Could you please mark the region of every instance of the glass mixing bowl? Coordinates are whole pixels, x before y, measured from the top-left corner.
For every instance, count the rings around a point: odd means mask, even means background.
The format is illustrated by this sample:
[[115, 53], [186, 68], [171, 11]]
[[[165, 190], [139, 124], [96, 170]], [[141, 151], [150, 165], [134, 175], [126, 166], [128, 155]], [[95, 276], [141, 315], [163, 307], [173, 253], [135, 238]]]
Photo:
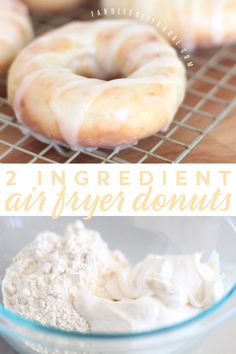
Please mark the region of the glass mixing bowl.
[[[235, 218], [209, 217], [200, 217], [196, 218], [188, 217], [152, 217], [140, 218], [134, 217], [116, 218], [111, 217], [107, 218], [95, 218], [85, 225], [99, 230], [111, 248], [120, 248], [132, 262], [141, 261], [148, 253], [169, 254], [193, 253], [197, 251], [203, 251], [206, 259], [214, 248], [220, 254], [223, 270], [226, 275], [226, 288], [224, 297], [210, 308], [205, 310], [195, 317], [180, 323], [166, 327], [158, 328], [152, 331], [134, 334], [107, 335], [72, 333], [46, 327], [24, 319], [8, 311], [0, 303], [0, 333], [16, 351], [22, 354], [30, 353], [67, 354], [150, 354], [191, 353], [191, 349], [216, 326], [231, 316], [236, 316], [236, 222]], [[62, 233], [67, 224], [73, 222], [75, 218], [62, 218], [56, 221], [49, 218], [31, 217], [26, 218], [2, 217], [0, 221], [0, 244], [1, 248], [0, 267], [0, 279], [2, 280], [6, 269], [10, 264], [13, 256], [26, 244], [40, 232], [48, 229]]]

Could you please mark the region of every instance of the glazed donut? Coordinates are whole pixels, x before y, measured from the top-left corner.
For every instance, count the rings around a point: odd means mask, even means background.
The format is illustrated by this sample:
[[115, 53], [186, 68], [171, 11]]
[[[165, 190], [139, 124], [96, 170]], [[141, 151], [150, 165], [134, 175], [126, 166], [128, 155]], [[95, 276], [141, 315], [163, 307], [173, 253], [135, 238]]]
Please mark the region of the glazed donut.
[[66, 145], [76, 150], [82, 147], [104, 147], [111, 148], [131, 143], [154, 134], [160, 130], [168, 127], [184, 97], [186, 88], [185, 69], [176, 52], [152, 27], [132, 20], [99, 20], [87, 22], [74, 22], [45, 35], [31, 43], [18, 57], [10, 70], [8, 91], [9, 95], [9, 100], [15, 111], [18, 120], [37, 135]]
[[177, 0], [151, 0], [147, 1], [139, 0], [103, 0], [102, 8], [108, 8], [133, 10], [133, 16], [137, 11], [151, 17], [155, 16], [163, 25], [168, 27], [176, 35], [182, 40], [186, 47], [190, 49], [200, 46], [207, 46], [220, 45], [226, 42], [231, 42], [236, 41], [236, 0]]
[[5, 74], [16, 55], [33, 37], [33, 32], [31, 23], [28, 15], [28, 11], [25, 5], [18, 0], [0, 0], [0, 76]]
[[24, 0], [24, 1], [32, 11], [39, 12], [47, 13], [48, 12], [54, 12], [61, 11], [67, 9], [69, 9], [85, 1], [86, 0]]

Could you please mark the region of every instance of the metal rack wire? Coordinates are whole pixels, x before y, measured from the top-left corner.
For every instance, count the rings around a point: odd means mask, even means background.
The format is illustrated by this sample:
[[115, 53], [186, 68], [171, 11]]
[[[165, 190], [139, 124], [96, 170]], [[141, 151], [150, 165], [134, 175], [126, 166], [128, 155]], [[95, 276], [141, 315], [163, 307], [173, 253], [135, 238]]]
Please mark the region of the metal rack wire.
[[[94, 152], [73, 152], [52, 144], [47, 145], [36, 140], [29, 134], [23, 135], [11, 109], [8, 105], [6, 97], [6, 80], [0, 79], [0, 162], [27, 163], [132, 163], [179, 163], [185, 159], [221, 120], [225, 118], [236, 105], [236, 46], [225, 46], [218, 49], [202, 50], [194, 54], [192, 59], [194, 66], [188, 69], [188, 89], [185, 101], [179, 110], [170, 128], [167, 133], [160, 133], [142, 141], [136, 145], [119, 152], [106, 150], [98, 150]], [[62, 15], [51, 18], [42, 18], [38, 17], [34, 19], [36, 33], [39, 34], [75, 19], [87, 19], [88, 9], [81, 9], [78, 14], [72, 16]]]

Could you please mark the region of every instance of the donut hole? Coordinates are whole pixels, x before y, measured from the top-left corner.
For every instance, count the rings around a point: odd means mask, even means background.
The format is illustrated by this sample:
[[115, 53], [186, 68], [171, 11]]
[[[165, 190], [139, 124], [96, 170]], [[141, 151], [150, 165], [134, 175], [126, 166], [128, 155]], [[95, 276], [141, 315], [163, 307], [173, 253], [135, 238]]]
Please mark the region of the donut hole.
[[[70, 67], [74, 74], [88, 78], [90, 78], [108, 81], [119, 79], [127, 78], [146, 64], [155, 59], [160, 58], [160, 53], [154, 48], [166, 43], [157, 37], [155, 32], [150, 28], [146, 31], [140, 31], [139, 25], [134, 21], [134, 22], [125, 23], [119, 28], [115, 30], [108, 29], [102, 29], [101, 33], [97, 34], [96, 41], [92, 42], [91, 46], [89, 45], [82, 48], [78, 48], [78, 53], [72, 60]], [[96, 23], [103, 28], [104, 24], [100, 21]], [[121, 36], [122, 42], [117, 41], [117, 36]], [[145, 50], [147, 46], [153, 48], [149, 51]], [[129, 34], [130, 30], [134, 33]]]
[[89, 55], [84, 55], [82, 56], [80, 55], [70, 63], [70, 68], [74, 74], [85, 77], [86, 78], [102, 80], [106, 81], [110, 81], [127, 77], [128, 76], [123, 74], [121, 70], [112, 70], [108, 72], [103, 66], [99, 64], [99, 59], [98, 61], [96, 57]]
[[[144, 77], [146, 72], [142, 69], [147, 64], [152, 62], [156, 59], [160, 58], [160, 55], [158, 54], [145, 55], [145, 53], [139, 56], [138, 61], [137, 59], [131, 60], [127, 60], [127, 57], [123, 60], [115, 65], [114, 66], [114, 62], [111, 68], [103, 63], [95, 56], [90, 55], [88, 54], [78, 55], [77, 59], [73, 59], [69, 66], [72, 72], [78, 76], [82, 76], [86, 78], [95, 79], [106, 81], [112, 81], [118, 79], [122, 79], [127, 78], [140, 71], [141, 69], [143, 72]], [[157, 68], [155, 68], [153, 75], [157, 74]], [[160, 70], [162, 69], [160, 66]]]

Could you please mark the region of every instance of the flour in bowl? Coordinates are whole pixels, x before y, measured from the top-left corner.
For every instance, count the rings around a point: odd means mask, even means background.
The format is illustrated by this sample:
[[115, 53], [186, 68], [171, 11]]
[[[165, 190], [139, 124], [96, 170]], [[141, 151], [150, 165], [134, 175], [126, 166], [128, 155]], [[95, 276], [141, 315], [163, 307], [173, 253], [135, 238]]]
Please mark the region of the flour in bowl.
[[96, 296], [105, 298], [109, 296], [105, 288], [105, 284], [111, 273], [127, 266], [127, 262], [124, 257], [120, 252], [111, 252], [105, 243], [97, 232], [91, 230], [85, 229], [82, 222], [78, 221], [74, 224], [68, 226], [63, 237], [50, 232], [39, 234], [35, 241], [25, 247], [14, 259], [12, 264], [8, 270], [2, 284], [3, 297], [5, 306], [18, 314], [22, 316], [39, 322], [42, 324], [61, 328], [67, 330], [90, 331], [89, 325], [80, 315], [78, 311], [74, 308], [72, 298], [72, 291], [74, 287], [78, 288]]
[[143, 331], [152, 329], [181, 321], [197, 314], [220, 299], [224, 293], [224, 284], [220, 269], [219, 255], [214, 251], [209, 261], [203, 263], [201, 254], [171, 256], [149, 255], [141, 262], [132, 267], [120, 251], [111, 251], [98, 233], [85, 228], [81, 222], [77, 221], [74, 225], [68, 225], [64, 237], [50, 232], [41, 233], [32, 243], [27, 246], [15, 257], [11, 266], [7, 270], [2, 286], [4, 305], [11, 310], [22, 316], [39, 322], [43, 324], [63, 329], [87, 332], [120, 333]]

